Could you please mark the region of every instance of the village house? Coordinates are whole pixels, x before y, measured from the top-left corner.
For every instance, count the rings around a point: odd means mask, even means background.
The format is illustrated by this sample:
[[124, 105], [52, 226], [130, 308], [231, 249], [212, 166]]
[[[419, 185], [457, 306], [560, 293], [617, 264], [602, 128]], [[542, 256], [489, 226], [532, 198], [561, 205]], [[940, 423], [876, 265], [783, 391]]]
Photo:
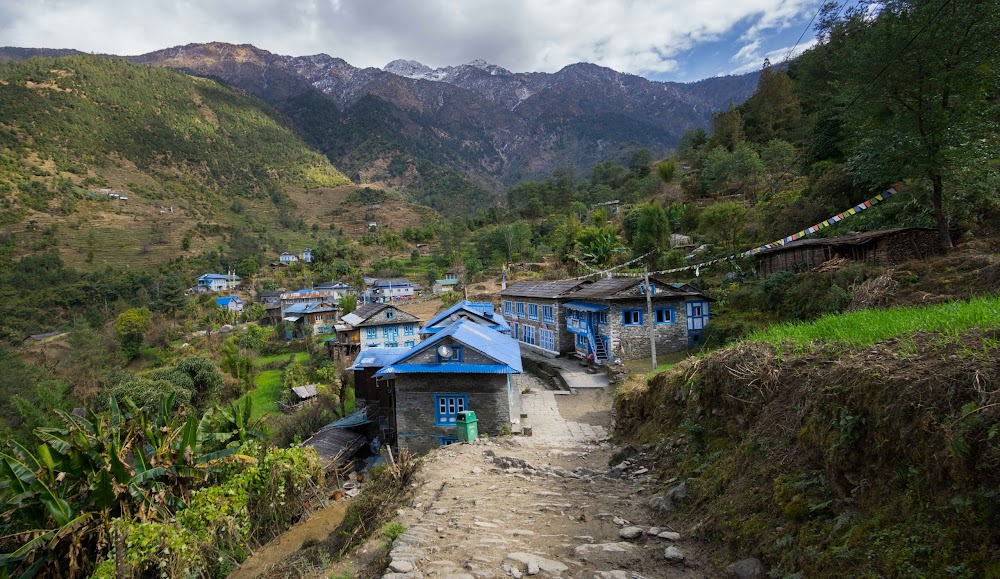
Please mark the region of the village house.
[[216, 298], [217, 305], [221, 308], [231, 312], [242, 312], [244, 308], [244, 302], [237, 296], [232, 296]]
[[570, 300], [562, 295], [583, 284], [581, 280], [556, 280], [554, 281], [524, 281], [513, 284], [500, 292], [502, 303], [502, 315], [510, 325], [512, 337], [524, 343], [527, 348], [549, 356], [573, 352], [575, 347], [575, 336], [569, 332], [563, 318], [562, 304]]
[[509, 321], [512, 335], [527, 348], [551, 356], [571, 353], [586, 359], [592, 354], [596, 364], [615, 359], [626, 360], [646, 358], [651, 356], [648, 322], [653, 324], [658, 353], [676, 352], [702, 341], [704, 328], [709, 318], [709, 299], [690, 286], [651, 281], [653, 313], [653, 320], [648, 319], [643, 281], [638, 278], [613, 278], [594, 281], [568, 280], [518, 282], [501, 291], [504, 318]]
[[337, 281], [328, 281], [313, 288], [313, 291], [323, 293], [327, 299], [338, 301], [348, 295], [356, 295], [356, 292], [352, 286], [343, 282]]
[[452, 324], [458, 321], [467, 321], [475, 323], [504, 334], [510, 335], [510, 327], [501, 315], [495, 312], [493, 304], [489, 302], [473, 302], [464, 300], [455, 304], [437, 315], [425, 324], [419, 333], [422, 339], [442, 331]]
[[302, 289], [292, 292], [285, 292], [280, 295], [280, 303], [283, 309], [291, 305], [305, 303], [317, 303], [327, 301], [328, 297], [325, 292], [317, 291], [310, 289]]
[[338, 344], [357, 345], [359, 351], [377, 347], [410, 347], [416, 344], [418, 340], [417, 330], [422, 320], [387, 303], [369, 303], [344, 316], [336, 329]]
[[653, 326], [657, 352], [661, 354], [676, 353], [702, 341], [704, 328], [709, 318], [709, 299], [693, 288], [684, 284], [669, 284], [651, 279], [649, 286], [652, 315], [647, 308], [646, 286], [642, 278], [605, 278], [585, 283], [564, 293], [562, 306], [567, 331], [573, 336], [574, 353], [581, 358], [592, 358], [598, 363], [613, 359], [628, 360], [649, 358], [651, 354], [649, 326]]
[[214, 292], [235, 290], [242, 278], [234, 274], [223, 275], [219, 274], [205, 274], [197, 278], [197, 283], [196, 287], [201, 291], [210, 291]]
[[302, 261], [306, 263], [311, 263], [312, 261], [312, 257], [311, 248], [307, 248], [303, 251], [302, 256]]
[[782, 271], [800, 272], [810, 270], [829, 260], [842, 259], [878, 266], [893, 266], [912, 259], [921, 259], [940, 252], [940, 237], [936, 229], [911, 227], [854, 234], [834, 237], [801, 239], [767, 249], [756, 254], [758, 275], [765, 276]]
[[446, 279], [439, 279], [435, 280], [432, 286], [432, 292], [435, 294], [440, 294], [449, 291], [454, 291], [459, 284], [459, 280], [457, 278], [453, 279], [444, 278]]
[[396, 421], [398, 448], [421, 453], [456, 441], [456, 419], [459, 412], [470, 410], [476, 412], [479, 433], [495, 436], [510, 432], [520, 416], [520, 391], [511, 377], [523, 371], [518, 343], [510, 337], [468, 320], [461, 320], [435, 334], [375, 373], [376, 380], [394, 380]]
[[294, 303], [282, 309], [282, 319], [296, 326], [295, 336], [307, 336], [333, 333], [334, 329], [339, 318], [339, 306], [322, 301], [320, 302]]
[[366, 294], [366, 301], [375, 302], [384, 302], [411, 299], [415, 296], [416, 290], [416, 286], [406, 278], [391, 278], [387, 279], [374, 279], [369, 282]]
[[283, 265], [290, 265], [299, 261], [299, 257], [294, 254], [288, 252], [284, 252], [279, 255], [279, 262]]

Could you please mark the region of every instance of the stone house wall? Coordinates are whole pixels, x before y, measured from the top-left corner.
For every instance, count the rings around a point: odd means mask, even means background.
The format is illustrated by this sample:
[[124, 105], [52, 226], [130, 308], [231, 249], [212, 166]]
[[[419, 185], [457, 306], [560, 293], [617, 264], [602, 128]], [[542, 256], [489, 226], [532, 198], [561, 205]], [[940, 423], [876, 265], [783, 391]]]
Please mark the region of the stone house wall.
[[399, 448], [422, 454], [440, 446], [440, 437], [453, 437], [457, 434], [454, 426], [436, 426], [435, 421], [435, 394], [469, 394], [468, 409], [476, 412], [479, 433], [497, 437], [511, 428], [511, 418], [519, 418], [519, 403], [511, 409], [520, 398], [507, 374], [401, 374], [396, 377], [396, 422]]
[[[682, 351], [688, 347], [686, 308], [684, 300], [653, 300], [654, 315], [651, 319], [646, 310], [646, 301], [642, 300], [612, 301], [608, 315], [611, 343], [611, 350], [609, 356], [626, 360], [649, 358], [651, 354], [648, 323], [654, 324], [654, 332], [658, 354], [667, 354]], [[638, 326], [624, 326], [622, 311], [628, 309], [641, 309], [643, 313], [643, 324]], [[663, 324], [655, 324], [655, 308], [672, 306], [674, 310], [673, 323]]]
[[[508, 297], [503, 295], [502, 300], [512, 301], [512, 315], [503, 314], [505, 319], [511, 327], [511, 336], [529, 348], [545, 353], [551, 351], [540, 348], [540, 330], [544, 329], [554, 331], [554, 351], [558, 353], [574, 352], [575, 336], [566, 329], [565, 314], [562, 304], [565, 300], [534, 298]], [[514, 323], [522, 327], [528, 325], [535, 327], [535, 346], [523, 343], [523, 330], [519, 329], [519, 335], [513, 336]], [[529, 304], [537, 304], [539, 311], [538, 320], [532, 320], [527, 317], [528, 308]], [[542, 313], [542, 306], [551, 306], [553, 310], [553, 323], [545, 322]], [[525, 306], [525, 315], [521, 317], [516, 316], [516, 302], [523, 302]], [[498, 311], [503, 312], [502, 301]]]

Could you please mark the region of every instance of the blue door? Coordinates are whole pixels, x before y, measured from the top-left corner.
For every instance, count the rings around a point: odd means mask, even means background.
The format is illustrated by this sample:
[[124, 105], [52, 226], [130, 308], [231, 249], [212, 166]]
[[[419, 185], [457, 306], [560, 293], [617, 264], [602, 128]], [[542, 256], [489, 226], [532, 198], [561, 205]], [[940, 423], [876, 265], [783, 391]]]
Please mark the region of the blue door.
[[707, 301], [690, 301], [686, 303], [686, 311], [688, 338], [690, 346], [702, 343], [703, 331], [709, 319], [709, 305]]

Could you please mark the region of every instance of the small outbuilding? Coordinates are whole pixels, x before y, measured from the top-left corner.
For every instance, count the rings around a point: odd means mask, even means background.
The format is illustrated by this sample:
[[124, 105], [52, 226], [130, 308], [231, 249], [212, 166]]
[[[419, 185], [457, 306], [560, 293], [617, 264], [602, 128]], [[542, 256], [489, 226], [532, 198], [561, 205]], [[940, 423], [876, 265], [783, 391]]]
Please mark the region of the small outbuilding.
[[921, 259], [940, 252], [940, 237], [936, 229], [911, 227], [852, 234], [834, 237], [801, 239], [757, 253], [757, 274], [763, 276], [783, 271], [805, 271], [810, 270], [832, 259], [841, 258], [876, 266], [892, 266], [914, 259]]

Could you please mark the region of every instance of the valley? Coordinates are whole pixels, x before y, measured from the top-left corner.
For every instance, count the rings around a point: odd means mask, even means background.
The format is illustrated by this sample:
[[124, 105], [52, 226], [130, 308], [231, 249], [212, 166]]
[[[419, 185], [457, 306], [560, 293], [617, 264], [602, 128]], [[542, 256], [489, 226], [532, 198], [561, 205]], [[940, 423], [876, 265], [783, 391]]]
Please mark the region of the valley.
[[954, 5], [884, 2], [873, 12], [829, 5], [817, 12], [815, 43], [751, 73], [686, 83], [657, 81], [582, 61], [539, 72], [516, 72], [482, 59], [433, 68], [409, 58], [361, 68], [334, 54], [284, 55], [250, 43], [196, 42], [127, 56], [43, 48], [0, 48], [0, 437], [0, 576], [69, 577], [541, 577], [997, 577], [998, 536], [1000, 195], [996, 69], [1000, 56], [996, 2]]

